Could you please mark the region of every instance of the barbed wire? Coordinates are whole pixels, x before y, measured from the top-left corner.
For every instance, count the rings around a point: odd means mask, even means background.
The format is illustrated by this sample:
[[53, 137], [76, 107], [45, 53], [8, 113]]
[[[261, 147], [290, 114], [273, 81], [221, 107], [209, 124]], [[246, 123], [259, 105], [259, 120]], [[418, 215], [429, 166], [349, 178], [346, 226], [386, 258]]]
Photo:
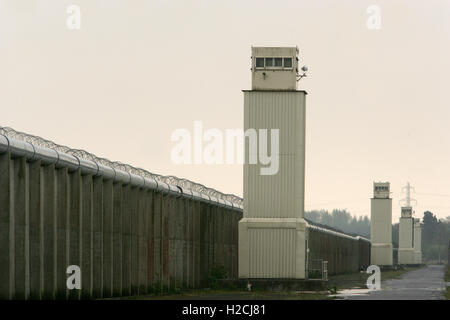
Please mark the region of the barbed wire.
[[240, 206], [243, 206], [243, 199], [233, 194], [226, 194], [214, 189], [192, 181], [174, 176], [165, 176], [153, 173], [141, 168], [139, 168], [117, 161], [112, 161], [108, 159], [100, 157], [81, 149], [75, 149], [62, 145], [57, 144], [52, 141], [33, 135], [15, 130], [9, 127], [4, 127], [0, 126], [0, 134], [16, 139], [24, 141], [34, 145], [44, 147], [81, 158], [83, 159], [92, 161], [105, 166], [120, 170], [140, 176], [148, 178], [171, 185], [180, 187], [183, 189], [189, 189], [215, 198], [226, 200]]

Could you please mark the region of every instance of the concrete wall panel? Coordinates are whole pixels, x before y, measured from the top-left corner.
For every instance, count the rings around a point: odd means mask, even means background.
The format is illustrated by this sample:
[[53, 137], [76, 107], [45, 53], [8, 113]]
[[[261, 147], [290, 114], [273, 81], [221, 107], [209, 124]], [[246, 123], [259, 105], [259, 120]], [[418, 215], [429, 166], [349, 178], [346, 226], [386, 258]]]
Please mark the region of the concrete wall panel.
[[24, 299], [28, 298], [29, 283], [28, 280], [29, 276], [28, 271], [28, 236], [27, 232], [29, 215], [28, 206], [28, 180], [26, 160], [25, 157], [14, 159], [14, 205], [13, 203], [14, 211], [14, 280], [15, 290], [14, 299]]
[[160, 289], [163, 284], [163, 280], [162, 251], [162, 228], [163, 222], [162, 217], [163, 201], [163, 197], [162, 193], [158, 192], [154, 192], [154, 209], [153, 226], [154, 256], [153, 267], [154, 272], [153, 277], [153, 284], [156, 289]]
[[103, 235], [103, 251], [102, 255], [103, 259], [103, 297], [107, 298], [112, 297], [113, 293], [113, 233], [113, 219], [114, 197], [113, 183], [112, 180], [103, 181]]
[[170, 288], [170, 271], [169, 258], [170, 252], [169, 229], [170, 227], [169, 222], [171, 206], [170, 205], [170, 195], [162, 195], [162, 201], [161, 224], [161, 241], [162, 239], [161, 246], [162, 254], [161, 258], [162, 272], [162, 285], [166, 288]]
[[146, 191], [147, 194], [145, 198], [145, 214], [147, 222], [146, 235], [145, 240], [147, 244], [147, 290], [151, 291], [155, 282], [155, 256], [154, 221], [155, 204], [154, 203], [155, 195], [154, 191]]
[[135, 187], [131, 189], [130, 199], [132, 200], [131, 205], [131, 231], [130, 235], [131, 241], [131, 295], [139, 295], [139, 231], [139, 200], [140, 192], [139, 188]]
[[[43, 214], [43, 207], [41, 204], [41, 161], [36, 161], [29, 164], [28, 176], [29, 178], [29, 246], [29, 262], [30, 278], [29, 280], [30, 294], [29, 298], [35, 300], [41, 299], [42, 290], [41, 285], [41, 254], [42, 250], [41, 241], [42, 236], [40, 227]], [[66, 271], [64, 268], [64, 285], [63, 298], [66, 299]], [[66, 236], [64, 230], [64, 253], [64, 265], [66, 264], [65, 253]], [[67, 215], [67, 209], [63, 214]], [[65, 225], [63, 229], [67, 229]]]
[[93, 190], [92, 235], [92, 277], [93, 275], [92, 284], [92, 298], [103, 298], [103, 225], [103, 201], [104, 197], [103, 192], [103, 187], [104, 183], [102, 177], [93, 177]]
[[[70, 191], [68, 171], [67, 168], [61, 168], [56, 170], [56, 240], [57, 243], [56, 248], [56, 289], [55, 298], [64, 300], [68, 298], [67, 281], [67, 268], [69, 265], [69, 230], [70, 198]], [[30, 190], [30, 205], [31, 203], [33, 190]], [[31, 179], [32, 168], [30, 165], [30, 177]], [[30, 208], [34, 207], [36, 205], [32, 205]], [[30, 246], [33, 244], [30, 241]]]
[[113, 252], [113, 296], [122, 296], [122, 230], [122, 183], [114, 183], [113, 186]]
[[127, 186], [123, 187], [122, 204], [123, 202], [122, 211], [122, 228], [121, 230], [122, 240], [122, 295], [127, 296], [131, 295], [131, 229], [131, 217], [134, 210], [131, 188], [128, 184]]
[[[81, 170], [80, 169], [69, 173], [70, 198], [70, 202], [68, 223], [69, 227], [68, 262], [68, 266], [73, 265], [81, 267], [82, 251], [82, 246], [81, 242], [82, 238], [82, 225], [81, 221], [82, 215], [82, 185]], [[68, 295], [69, 299], [80, 299], [80, 290], [70, 290]]]
[[56, 287], [57, 238], [57, 211], [56, 174], [54, 165], [48, 165], [50, 166], [41, 167], [41, 173], [43, 185], [43, 267], [43, 290], [42, 299], [55, 299]]
[[148, 192], [144, 189], [139, 189], [138, 193], [138, 222], [137, 220], [138, 234], [137, 236], [138, 240], [138, 262], [137, 272], [138, 294], [146, 294], [148, 289], [147, 282], [148, 284], [148, 243], [147, 239], [148, 235], [148, 229], [147, 204], [146, 200], [148, 196]]
[[82, 215], [81, 219], [82, 229], [82, 251], [81, 258], [82, 256], [81, 268], [82, 278], [81, 299], [89, 299], [92, 297], [93, 283], [93, 178], [91, 174], [82, 176]]
[[14, 236], [13, 221], [14, 217], [13, 208], [13, 197], [14, 193], [13, 186], [14, 178], [12, 165], [9, 152], [0, 155], [0, 283], [2, 284], [0, 287], [0, 299], [12, 299], [14, 292], [14, 256], [13, 252], [14, 248]]

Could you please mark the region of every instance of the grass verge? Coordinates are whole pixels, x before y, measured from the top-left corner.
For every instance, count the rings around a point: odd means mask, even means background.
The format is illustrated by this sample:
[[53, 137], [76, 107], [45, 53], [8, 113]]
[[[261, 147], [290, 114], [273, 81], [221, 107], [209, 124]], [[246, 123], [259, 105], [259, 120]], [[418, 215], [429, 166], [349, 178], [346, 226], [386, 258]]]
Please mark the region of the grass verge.
[[[293, 292], [254, 291], [249, 292], [241, 289], [230, 289], [213, 288], [209, 289], [204, 289], [182, 290], [176, 293], [172, 292], [146, 295], [142, 296], [122, 297], [117, 299], [150, 300], [212, 300], [263, 300], [327, 300], [336, 299], [333, 297], [329, 297], [329, 291], [318, 292], [311, 291]], [[330, 276], [328, 286], [331, 292], [339, 291], [343, 289], [362, 288], [366, 288], [366, 282], [369, 275], [365, 272], [360, 272], [356, 273], [352, 273]], [[382, 281], [401, 277], [405, 273], [419, 268], [404, 268], [399, 270], [382, 271], [381, 276]], [[447, 287], [447, 299], [449, 299], [449, 293], [450, 287]], [[447, 270], [446, 278], [450, 277], [448, 269]]]
[[328, 296], [328, 292], [281, 292], [251, 291], [251, 292], [239, 290], [203, 289], [184, 291], [180, 294], [152, 295], [133, 297], [129, 299], [144, 300], [221, 300], [321, 300], [332, 299]]

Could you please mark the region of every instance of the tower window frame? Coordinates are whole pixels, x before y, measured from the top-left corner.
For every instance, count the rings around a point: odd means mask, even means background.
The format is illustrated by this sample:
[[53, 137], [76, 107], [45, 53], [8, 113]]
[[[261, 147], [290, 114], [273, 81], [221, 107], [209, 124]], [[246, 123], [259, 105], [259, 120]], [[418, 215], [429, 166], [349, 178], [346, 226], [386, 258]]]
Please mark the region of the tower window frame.
[[[293, 58], [291, 57], [283, 57], [283, 68], [288, 69], [292, 69], [293, 67]], [[290, 66], [286, 66], [286, 62], [285, 64], [286, 61], [290, 61]]]
[[[263, 57], [255, 57], [255, 68], [259, 68], [261, 69], [265, 68], [265, 58]], [[259, 64], [262, 62], [262, 65]]]
[[274, 57], [273, 59], [275, 69], [276, 68], [283, 68], [283, 58], [279, 57]]
[[[279, 57], [269, 57], [265, 56], [267, 57], [254, 57], [255, 63], [254, 61], [254, 65], [255, 69], [275, 69], [282, 70], [284, 69], [291, 70], [294, 68], [293, 63], [293, 57], [287, 57], [283, 56]], [[287, 64], [286, 61], [290, 61]]]
[[[274, 66], [274, 58], [272, 57], [266, 57], [265, 60], [265, 67], [268, 68], [273, 68]], [[268, 63], [270, 60], [270, 66]]]

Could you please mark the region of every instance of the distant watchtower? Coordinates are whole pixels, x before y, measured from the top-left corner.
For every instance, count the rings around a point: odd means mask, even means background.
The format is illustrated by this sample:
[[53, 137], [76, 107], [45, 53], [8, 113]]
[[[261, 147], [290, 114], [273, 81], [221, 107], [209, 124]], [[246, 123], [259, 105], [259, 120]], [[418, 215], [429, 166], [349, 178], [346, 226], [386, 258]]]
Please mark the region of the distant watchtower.
[[414, 241], [413, 234], [413, 220], [412, 213], [413, 215], [412, 207], [401, 207], [401, 214], [399, 226], [399, 264], [404, 264], [406, 265], [411, 264], [415, 264], [413, 242]]
[[420, 221], [420, 219], [414, 219], [414, 230], [413, 234], [414, 238], [414, 264], [422, 264], [422, 243], [421, 245], [422, 239], [421, 235], [422, 227]]
[[[279, 130], [279, 149], [275, 155], [270, 145], [271, 155], [279, 158], [279, 169], [274, 175], [261, 175], [262, 164], [244, 164], [244, 213], [239, 225], [239, 277], [250, 279], [304, 279], [306, 275], [306, 258], [307, 254], [306, 222], [304, 218], [305, 149], [305, 104], [306, 92], [297, 90], [298, 70], [298, 49], [294, 47], [252, 47], [252, 90], [244, 90], [244, 130]], [[247, 142], [244, 150], [249, 154], [249, 147]]]
[[401, 210], [401, 218], [411, 218], [412, 216], [412, 207], [402, 207]]
[[390, 182], [373, 182], [373, 197], [371, 200], [371, 263], [380, 266], [392, 266], [393, 262], [392, 230], [392, 200], [390, 197]]
[[407, 185], [404, 189], [406, 189], [406, 198], [402, 201], [405, 201], [405, 206], [401, 207], [401, 215], [399, 223], [399, 239], [398, 262], [400, 264], [408, 265], [411, 264], [415, 264], [414, 241], [414, 228], [413, 210], [411, 205], [411, 201], [410, 194], [412, 188], [408, 182]]
[[379, 183], [374, 182], [374, 196], [373, 194], [374, 199], [389, 199], [390, 197], [390, 183], [388, 182], [377, 182]]
[[297, 89], [298, 57], [298, 48], [286, 47], [252, 47], [252, 90], [274, 90], [293, 91]]

